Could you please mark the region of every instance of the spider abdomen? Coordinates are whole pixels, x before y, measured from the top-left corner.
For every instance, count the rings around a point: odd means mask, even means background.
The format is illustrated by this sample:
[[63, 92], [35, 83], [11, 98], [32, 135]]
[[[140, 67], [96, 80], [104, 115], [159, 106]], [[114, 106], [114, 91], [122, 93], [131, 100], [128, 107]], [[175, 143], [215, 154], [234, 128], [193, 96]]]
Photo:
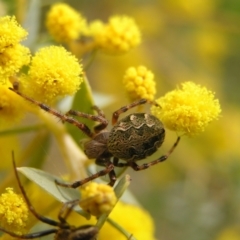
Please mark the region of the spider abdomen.
[[165, 132], [162, 122], [154, 116], [149, 114], [143, 113], [136, 113], [127, 116], [115, 124], [110, 132], [108, 140], [108, 150], [114, 157], [128, 161], [134, 161], [141, 160], [153, 154], [162, 144], [164, 140], [165, 136]]

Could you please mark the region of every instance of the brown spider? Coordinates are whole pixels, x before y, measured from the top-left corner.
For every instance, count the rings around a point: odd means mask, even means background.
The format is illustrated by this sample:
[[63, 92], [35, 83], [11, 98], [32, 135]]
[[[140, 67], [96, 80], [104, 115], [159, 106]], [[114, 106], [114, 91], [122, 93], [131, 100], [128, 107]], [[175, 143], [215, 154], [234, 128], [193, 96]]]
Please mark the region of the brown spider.
[[[87, 182], [104, 175], [108, 174], [110, 179], [109, 185], [113, 186], [116, 180], [116, 175], [113, 167], [125, 167], [130, 166], [136, 171], [143, 170], [158, 163], [166, 160], [176, 147], [180, 140], [179, 136], [176, 141], [168, 152], [168, 153], [151, 162], [138, 165], [136, 161], [142, 160], [151, 155], [162, 145], [165, 137], [165, 131], [162, 122], [153, 115], [145, 113], [137, 113], [131, 114], [118, 121], [119, 115], [134, 107], [144, 104], [148, 102], [157, 105], [157, 103], [150, 102], [145, 99], [138, 100], [115, 111], [112, 116], [112, 124], [113, 126], [111, 130], [107, 130], [108, 122], [103, 112], [97, 106], [93, 106], [93, 108], [97, 113], [97, 115], [93, 115], [72, 110], [64, 114], [57, 111], [44, 104], [30, 98], [20, 93], [15, 87], [15, 89], [9, 88], [27, 100], [38, 106], [42, 109], [56, 116], [64, 122], [71, 123], [77, 127], [91, 139], [84, 143], [84, 150], [89, 159], [95, 159], [96, 164], [106, 168], [82, 180], [70, 184], [55, 182], [59, 185], [67, 187], [76, 188]], [[100, 123], [94, 127], [93, 131], [90, 130], [88, 126], [78, 121], [70, 116], [69, 115], [86, 118]], [[119, 162], [120, 159], [126, 162]]]
[[51, 229], [45, 230], [38, 232], [21, 235], [16, 234], [10, 231], [4, 229], [0, 227], [0, 231], [4, 232], [8, 234], [13, 237], [20, 239], [33, 239], [38, 238], [52, 234], [55, 234], [54, 239], [57, 240], [97, 240], [98, 228], [91, 225], [87, 225], [76, 227], [70, 225], [65, 221], [71, 212], [74, 206], [79, 203], [79, 200], [67, 203], [64, 204], [58, 215], [59, 222], [43, 216], [36, 212], [35, 208], [32, 205], [20, 181], [16, 167], [13, 155], [13, 161], [14, 171], [19, 187], [24, 198], [28, 206], [28, 208], [35, 217], [42, 222], [55, 227]]

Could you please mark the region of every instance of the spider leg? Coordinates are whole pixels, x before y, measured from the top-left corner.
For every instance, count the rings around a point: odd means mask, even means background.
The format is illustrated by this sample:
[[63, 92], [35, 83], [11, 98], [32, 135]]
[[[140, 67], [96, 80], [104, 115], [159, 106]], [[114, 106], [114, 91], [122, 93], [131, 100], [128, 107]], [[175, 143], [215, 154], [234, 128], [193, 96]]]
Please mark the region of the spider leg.
[[[92, 120], [93, 121], [100, 122], [100, 124], [96, 125], [94, 128], [94, 132], [97, 133], [106, 128], [108, 124], [108, 123], [107, 119], [104, 118], [104, 114], [94, 115], [81, 112], [79, 112], [74, 110], [70, 110], [65, 114], [67, 115], [71, 115], [81, 117]], [[99, 111], [101, 110], [97, 108]], [[96, 107], [95, 105], [94, 107]]]
[[136, 171], [144, 170], [145, 169], [149, 168], [149, 167], [161, 162], [165, 161], [174, 150], [177, 146], [180, 140], [180, 138], [179, 136], [171, 148], [168, 152], [168, 153], [155, 160], [151, 162], [140, 165], [139, 165], [135, 162], [129, 162], [129, 166], [130, 166]]
[[8, 88], [13, 91], [28, 101], [38, 106], [45, 111], [48, 112], [57, 117], [63, 122], [67, 122], [74, 125], [79, 128], [82, 132], [91, 138], [94, 134], [91, 131], [86, 125], [80, 122], [79, 122], [71, 117], [70, 118], [67, 114], [63, 114], [56, 110], [40, 102], [30, 98], [19, 92], [15, 89], [11, 88]]
[[104, 113], [99, 107], [95, 105], [94, 107], [93, 105], [93, 109], [99, 114], [97, 115], [101, 117], [107, 122], [102, 122], [94, 127], [94, 132], [97, 133], [106, 128], [108, 124], [108, 120], [106, 118]]
[[14, 158], [14, 154], [12, 151], [12, 159], [13, 163], [14, 171], [19, 187], [24, 198], [27, 204], [29, 209], [34, 216], [39, 220], [47, 224], [54, 226], [60, 226], [60, 223], [58, 222], [43, 216], [37, 213], [35, 209], [32, 205], [21, 183], [20, 180], [17, 170]]
[[113, 125], [117, 122], [120, 115], [121, 114], [127, 111], [132, 108], [143, 104], [148, 103], [158, 106], [160, 106], [155, 102], [153, 102], [146, 99], [142, 99], [138, 100], [128, 105], [122, 107], [113, 113], [112, 118], [112, 125]]
[[6, 230], [2, 228], [0, 228], [0, 231], [4, 232], [15, 238], [20, 239], [32, 239], [41, 237], [55, 233], [59, 230], [57, 229], [51, 229], [40, 231], [42, 232], [31, 233], [23, 235], [19, 235], [12, 232]]
[[105, 118], [105, 114], [104, 113], [98, 106], [94, 105], [92, 108], [98, 113], [98, 116], [100, 116], [104, 118]]
[[74, 200], [64, 203], [58, 215], [58, 218], [61, 223], [64, 224], [68, 225], [66, 221], [66, 219], [67, 219], [69, 215], [72, 211], [75, 206], [79, 204], [79, 199], [75, 200]]
[[115, 171], [114, 170], [113, 168], [108, 174], [109, 175], [110, 183], [109, 181], [108, 185], [113, 186], [114, 186], [115, 183], [117, 178], [116, 175]]
[[56, 179], [55, 182], [56, 184], [60, 186], [71, 188], [77, 188], [84, 184], [101, 176], [103, 176], [109, 173], [114, 169], [114, 165], [109, 161], [106, 166], [106, 168], [86, 178], [82, 180], [73, 182], [74, 183], [67, 184], [69, 183], [64, 183], [58, 182]]

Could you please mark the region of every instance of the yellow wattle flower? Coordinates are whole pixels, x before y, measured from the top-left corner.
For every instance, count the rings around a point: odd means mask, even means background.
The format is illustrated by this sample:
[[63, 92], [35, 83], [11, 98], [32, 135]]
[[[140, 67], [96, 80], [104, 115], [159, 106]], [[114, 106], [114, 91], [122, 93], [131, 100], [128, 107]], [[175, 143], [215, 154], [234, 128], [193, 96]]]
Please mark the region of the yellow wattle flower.
[[154, 74], [144, 66], [140, 66], [136, 68], [132, 67], [128, 68], [124, 76], [123, 80], [123, 84], [129, 97], [131, 101], [134, 101], [143, 98], [150, 100], [153, 100], [156, 92], [156, 83], [154, 80]]
[[47, 15], [46, 21], [46, 25], [49, 32], [57, 42], [66, 42], [66, 43], [70, 41], [75, 40], [80, 36], [81, 32], [85, 29], [86, 25], [86, 20], [76, 11], [65, 3], [58, 3], [53, 5]]
[[99, 29], [101, 29], [101, 31], [96, 31], [96, 28], [93, 36], [96, 42], [96, 45], [102, 50], [107, 53], [114, 54], [119, 54], [127, 52], [133, 48], [139, 45], [141, 41], [141, 35], [138, 27], [133, 19], [127, 16], [112, 16], [109, 20], [109, 22], [103, 26], [104, 25], [98, 25]]
[[81, 194], [81, 200], [79, 204], [82, 208], [84, 210], [95, 216], [99, 216], [104, 213], [109, 213], [112, 209], [116, 203], [117, 199], [114, 192], [113, 188], [111, 186], [104, 184], [100, 184], [93, 182], [90, 183], [80, 188]]
[[5, 83], [6, 83], [6, 78], [13, 76], [25, 65], [28, 65], [30, 61], [30, 50], [20, 44], [17, 44], [10, 47], [6, 48], [5, 49], [5, 50], [1, 52], [0, 71], [0, 82]]
[[206, 88], [196, 84], [192, 82], [186, 82], [181, 84], [181, 88], [169, 92], [164, 96], [156, 100], [160, 107], [153, 106], [151, 109], [152, 114], [158, 117], [162, 121], [165, 126], [171, 130], [191, 136], [196, 135], [204, 131], [207, 125], [213, 120], [218, 118], [221, 111], [221, 108], [218, 100], [214, 98], [214, 93], [210, 91]]
[[59, 97], [63, 97], [67, 95], [72, 95], [79, 89], [82, 82], [83, 69], [77, 58], [63, 48], [64, 47], [51, 46], [40, 49], [34, 56], [33, 55], [28, 74], [21, 75], [19, 81], [20, 91], [28, 96], [45, 103], [50, 104], [56, 101]]
[[28, 34], [27, 31], [22, 28], [17, 22], [15, 17], [7, 16], [0, 18], [0, 53], [2, 52], [7, 48], [17, 44], [21, 41], [25, 39]]
[[14, 192], [12, 188], [6, 188], [6, 193], [1, 194], [0, 199], [0, 226], [5, 229], [20, 235], [25, 233], [29, 230], [26, 229], [27, 227], [29, 216], [29, 212], [28, 207], [21, 196], [15, 193]]

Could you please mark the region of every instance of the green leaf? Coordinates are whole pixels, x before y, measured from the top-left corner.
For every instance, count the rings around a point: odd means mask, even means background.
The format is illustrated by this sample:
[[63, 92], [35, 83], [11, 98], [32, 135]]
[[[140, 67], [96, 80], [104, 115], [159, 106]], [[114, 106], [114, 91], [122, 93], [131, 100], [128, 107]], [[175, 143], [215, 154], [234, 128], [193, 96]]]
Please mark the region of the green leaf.
[[[80, 89], [75, 95], [72, 105], [71, 109], [78, 110], [76, 111], [92, 114], [94, 114], [92, 107], [94, 104], [93, 96], [92, 95], [92, 91], [86, 76], [83, 76], [84, 79], [82, 85], [81, 83]], [[65, 125], [67, 126], [68, 131], [77, 143], [87, 137], [80, 129], [78, 130], [77, 131], [76, 126], [69, 124]], [[79, 121], [87, 125], [91, 130], [95, 123], [95, 122], [91, 120], [83, 118], [82, 117]]]
[[[17, 168], [17, 170], [23, 174], [29, 179], [38, 185], [44, 190], [48, 192], [51, 195], [58, 200], [63, 203], [70, 202], [75, 200], [80, 199], [80, 193], [77, 189], [67, 188], [56, 185], [55, 180], [60, 181], [58, 182], [62, 182], [64, 181], [56, 176], [55, 176], [41, 170], [33, 168], [25, 167]], [[90, 219], [90, 215], [84, 211], [77, 205], [74, 208], [74, 210], [83, 216]]]

